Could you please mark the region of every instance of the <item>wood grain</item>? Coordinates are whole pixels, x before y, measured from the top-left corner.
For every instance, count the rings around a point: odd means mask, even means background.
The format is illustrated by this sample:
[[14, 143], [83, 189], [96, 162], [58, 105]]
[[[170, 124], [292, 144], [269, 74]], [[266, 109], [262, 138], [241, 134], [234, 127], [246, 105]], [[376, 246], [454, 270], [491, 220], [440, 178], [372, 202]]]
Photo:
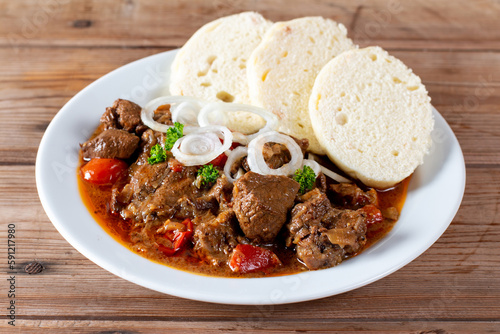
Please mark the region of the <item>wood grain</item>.
[[[227, 332], [270, 333], [308, 332], [379, 333], [500, 333], [500, 144], [499, 136], [500, 120], [500, 2], [496, 0], [465, 1], [397, 0], [312, 1], [178, 0], [174, 1], [132, 0], [114, 1], [28, 0], [12, 1], [0, 0], [0, 122], [3, 126], [0, 132], [0, 236], [5, 242], [8, 223], [16, 223], [17, 316], [16, 327], [9, 326], [4, 318], [0, 324], [1, 333], [214, 333]], [[165, 295], [136, 285], [110, 274], [81, 255], [59, 234], [47, 217], [38, 198], [35, 181], [35, 163], [38, 146], [45, 129], [60, 108], [85, 86], [114, 69], [135, 60], [181, 46], [198, 27], [218, 17], [252, 9], [275, 21], [310, 15], [323, 15], [343, 23], [349, 30], [349, 36], [361, 46], [380, 45], [402, 60], [422, 78], [436, 107], [453, 129], [462, 147], [467, 167], [467, 186], [462, 205], [449, 228], [433, 246], [413, 262], [387, 277], [365, 287], [329, 298], [288, 305], [249, 306], [214, 305]], [[0, 307], [5, 311], [7, 284], [6, 243], [2, 242]], [[43, 264], [44, 270], [35, 276], [24, 273], [24, 266], [34, 260]]]

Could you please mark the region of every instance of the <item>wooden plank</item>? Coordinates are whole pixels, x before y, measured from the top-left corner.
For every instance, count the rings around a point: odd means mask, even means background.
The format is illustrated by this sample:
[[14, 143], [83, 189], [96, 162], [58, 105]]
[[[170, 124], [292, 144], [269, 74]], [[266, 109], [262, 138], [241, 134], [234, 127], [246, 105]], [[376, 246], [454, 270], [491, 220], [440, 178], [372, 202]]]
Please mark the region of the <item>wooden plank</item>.
[[368, 319], [356, 322], [345, 320], [325, 321], [283, 321], [277, 320], [256, 322], [251, 320], [234, 322], [221, 320], [209, 321], [193, 321], [189, 319], [182, 319], [178, 321], [161, 320], [149, 321], [109, 321], [72, 319], [68, 320], [40, 320], [34, 319], [27, 320], [21, 319], [18, 323], [17, 333], [94, 333], [104, 331], [101, 333], [159, 333], [168, 330], [168, 333], [184, 333], [188, 331], [192, 333], [225, 333], [229, 332], [248, 333], [294, 333], [298, 332], [317, 333], [333, 332], [354, 333], [367, 332], [377, 334], [405, 333], [412, 334], [450, 333], [459, 334], [498, 332], [500, 325], [498, 321], [487, 322], [483, 321], [436, 321], [432, 319], [410, 322], [406, 320], [395, 322], [387, 322]]
[[462, 49], [483, 50], [500, 49], [500, 24], [497, 18], [500, 12], [500, 4], [494, 0], [474, 2], [464, 0], [454, 1], [452, 5], [447, 1], [421, 1], [381, 0], [369, 1], [359, 0], [337, 3], [326, 1], [305, 2], [298, 0], [252, 1], [233, 1], [219, 0], [214, 2], [201, 0], [160, 2], [152, 0], [133, 0], [117, 3], [111, 0], [78, 2], [65, 0], [53, 0], [42, 2], [34, 0], [0, 1], [0, 44], [17, 50], [21, 47], [30, 45], [49, 46], [150, 46], [179, 47], [202, 25], [219, 17], [249, 10], [261, 12], [268, 19], [277, 21], [318, 14], [334, 19], [348, 27], [350, 36], [360, 45], [380, 45], [387, 48], [426, 49]]
[[[159, 48], [131, 49], [93, 49], [37, 48], [29, 47], [19, 52], [17, 56], [18, 63], [0, 62], [0, 70], [3, 75], [0, 79], [0, 123], [6, 125], [0, 135], [0, 164], [34, 164], [38, 145], [45, 129], [54, 115], [70, 98], [94, 80], [120, 66], [130, 62], [166, 50]], [[420, 75], [428, 90], [434, 104], [453, 128], [461, 144], [468, 164], [500, 164], [500, 149], [497, 130], [500, 126], [500, 117], [496, 111], [500, 102], [500, 76], [491, 68], [500, 68], [500, 53], [482, 52], [452, 52], [444, 51], [432, 52], [397, 51], [392, 52]], [[8, 56], [9, 50], [0, 48], [0, 59]]]
[[[278, 320], [297, 321], [299, 325], [309, 320], [320, 321], [344, 319], [383, 319], [387, 321], [423, 321], [441, 319], [458, 322], [462, 319], [493, 321], [500, 318], [500, 289], [494, 288], [500, 286], [500, 248], [496, 247], [500, 232], [498, 208], [500, 168], [474, 168], [468, 171], [466, 194], [461, 207], [454, 221], [441, 238], [433, 246], [417, 259], [397, 272], [368, 286], [336, 296], [315, 301], [289, 305], [243, 306], [221, 305], [209, 308], [206, 304], [165, 295], [136, 285], [114, 276], [86, 259], [68, 244], [55, 229], [44, 214], [36, 194], [33, 166], [0, 166], [0, 221], [4, 226], [8, 223], [17, 223], [18, 253], [18, 315], [20, 320], [82, 320], [88, 317], [99, 320], [115, 320], [174, 321], [188, 317], [193, 321], [199, 321], [223, 319], [240, 323], [262, 319], [265, 323]], [[45, 266], [45, 271], [36, 275], [29, 275], [23, 272], [24, 265], [36, 259]], [[6, 263], [0, 263], [0, 270], [6, 271]]]

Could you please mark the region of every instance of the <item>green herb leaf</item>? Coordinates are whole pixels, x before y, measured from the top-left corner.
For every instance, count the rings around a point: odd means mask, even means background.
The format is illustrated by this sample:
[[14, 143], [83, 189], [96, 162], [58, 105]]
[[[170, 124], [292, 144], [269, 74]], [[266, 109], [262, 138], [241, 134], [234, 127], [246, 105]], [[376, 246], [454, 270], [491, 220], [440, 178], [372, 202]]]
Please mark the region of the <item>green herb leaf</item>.
[[316, 175], [312, 168], [310, 167], [305, 165], [302, 169], [298, 168], [295, 172], [293, 179], [298, 182], [300, 186], [299, 193], [302, 194], [312, 189], [315, 183], [316, 179]]
[[183, 136], [183, 129], [184, 125], [178, 122], [175, 122], [173, 126], [168, 129], [166, 133], [165, 146], [166, 151], [170, 151], [177, 140]]
[[150, 156], [148, 159], [148, 163], [152, 165], [157, 163], [164, 162], [166, 159], [166, 152], [158, 143], [151, 148], [150, 152]]
[[199, 179], [199, 182], [202, 187], [205, 186], [215, 183], [218, 177], [219, 177], [219, 173], [218, 169], [213, 166], [212, 164], [202, 166], [198, 171], [197, 174], [197, 179]]

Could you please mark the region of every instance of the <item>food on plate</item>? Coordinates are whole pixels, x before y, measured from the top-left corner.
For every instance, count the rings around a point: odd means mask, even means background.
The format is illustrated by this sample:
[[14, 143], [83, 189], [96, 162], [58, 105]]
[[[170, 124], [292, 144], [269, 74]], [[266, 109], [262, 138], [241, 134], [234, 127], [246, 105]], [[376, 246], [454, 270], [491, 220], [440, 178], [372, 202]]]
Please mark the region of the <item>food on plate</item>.
[[[246, 70], [247, 62], [251, 53], [260, 42], [263, 36], [272, 23], [264, 18], [260, 14], [253, 12], [242, 13], [220, 18], [205, 25], [192, 36], [178, 52], [171, 67], [170, 84], [170, 91], [172, 95], [180, 95], [197, 97], [207, 101], [220, 101], [250, 104]], [[238, 128], [249, 132], [261, 127], [262, 123], [259, 117], [249, 113], [240, 113], [235, 121]]]
[[430, 100], [419, 78], [400, 61], [376, 46], [357, 50], [343, 25], [318, 17], [309, 17], [273, 24], [257, 13], [247, 12], [218, 19], [199, 29], [179, 52], [172, 65], [170, 90], [174, 95], [159, 97], [141, 107], [133, 102], [119, 99], [105, 111], [92, 137], [81, 145], [80, 188], [85, 202], [100, 224], [128, 248], [149, 259], [180, 269], [214, 276], [257, 277], [289, 274], [332, 267], [358, 254], [388, 233], [398, 219], [411, 175], [430, 148], [433, 123]]
[[325, 153], [315, 136], [308, 114], [308, 105], [310, 93], [317, 75], [323, 66], [338, 54], [356, 47], [347, 36], [347, 30], [343, 25], [322, 17], [304, 17], [289, 21], [274, 23], [264, 36], [261, 42], [255, 49], [248, 60], [247, 71], [251, 103], [269, 110], [278, 116], [279, 122], [278, 130], [299, 138], [307, 138], [310, 144], [309, 150], [320, 155]]
[[[353, 182], [338, 174], [335, 166], [324, 157], [312, 155], [307, 152], [308, 140], [287, 135], [276, 131], [276, 115], [258, 107], [205, 101], [184, 96], [167, 96], [150, 101], [141, 111], [139, 122], [129, 123], [137, 114], [137, 104], [118, 99], [112, 108], [107, 108], [93, 136], [81, 146], [80, 189], [85, 202], [102, 227], [131, 250], [149, 259], [180, 269], [209, 275], [231, 277], [257, 277], [289, 274], [332, 267], [361, 252], [388, 232], [397, 220], [404, 201], [408, 179], [390, 190], [381, 192]], [[242, 109], [255, 113], [267, 121], [256, 134], [246, 135], [229, 129], [224, 125], [210, 123], [210, 114], [229, 109], [233, 111]], [[131, 152], [124, 157], [117, 158], [116, 152]], [[123, 133], [127, 133], [127, 140], [121, 140]], [[100, 145], [94, 145], [98, 137]]]
[[360, 180], [367, 186], [379, 188], [391, 187], [411, 175], [431, 148], [431, 134], [434, 124], [429, 96], [419, 77], [400, 61], [379, 47], [370, 47], [362, 49], [346, 51], [333, 59], [318, 73], [309, 101], [309, 112], [315, 134], [330, 159], [340, 168], [352, 177]]

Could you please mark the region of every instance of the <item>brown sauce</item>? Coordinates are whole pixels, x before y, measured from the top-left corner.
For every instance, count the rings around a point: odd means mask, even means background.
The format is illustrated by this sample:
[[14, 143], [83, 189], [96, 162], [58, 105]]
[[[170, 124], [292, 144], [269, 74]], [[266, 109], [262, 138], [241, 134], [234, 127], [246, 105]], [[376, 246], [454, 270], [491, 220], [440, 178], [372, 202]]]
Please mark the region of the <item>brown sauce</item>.
[[[211, 265], [195, 254], [191, 247], [173, 256], [165, 256], [143, 249], [137, 249], [131, 241], [129, 235], [133, 222], [114, 215], [110, 213], [109, 206], [111, 195], [111, 186], [98, 186], [84, 181], [79, 170], [77, 176], [80, 193], [84, 203], [98, 224], [117, 241], [130, 250], [153, 261], [167, 266], [197, 274], [212, 276], [235, 277], [259, 277], [287, 275], [309, 270], [297, 259], [294, 251], [283, 246], [276, 246], [285, 244], [279, 236], [275, 246], [268, 246], [282, 261], [283, 265], [276, 268], [270, 273], [263, 272], [240, 274], [232, 272], [228, 265], [219, 267]], [[409, 177], [397, 185], [387, 190], [377, 191], [379, 199], [379, 206], [381, 210], [395, 206], [400, 213], [405, 200], [410, 177]], [[373, 224], [368, 227], [366, 248], [382, 238], [392, 229], [396, 221], [384, 219], [383, 223]]]

